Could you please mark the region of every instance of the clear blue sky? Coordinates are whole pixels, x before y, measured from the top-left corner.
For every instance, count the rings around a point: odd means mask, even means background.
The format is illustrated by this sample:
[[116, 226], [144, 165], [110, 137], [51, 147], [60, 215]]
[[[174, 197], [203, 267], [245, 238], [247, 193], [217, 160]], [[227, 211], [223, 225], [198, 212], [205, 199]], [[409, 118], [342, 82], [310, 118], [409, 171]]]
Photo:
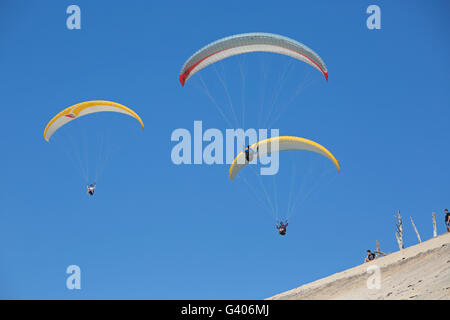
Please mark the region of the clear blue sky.
[[[2, 1], [0, 5], [0, 92], [1, 99], [0, 136], [2, 179], [0, 198], [0, 297], [22, 299], [261, 299], [362, 263], [365, 251], [379, 240], [384, 251], [396, 251], [394, 214], [400, 208], [405, 218], [405, 241], [408, 246], [417, 242], [408, 218], [412, 216], [424, 240], [432, 236], [431, 212], [437, 212], [439, 234], [444, 232], [442, 209], [450, 206], [449, 170], [450, 70], [450, 4], [445, 1], [231, 1], [214, 2], [94, 1]], [[313, 48], [326, 62], [330, 76], [328, 84], [311, 68], [316, 79], [299, 101], [303, 107], [290, 106], [277, 124], [282, 133], [315, 139], [331, 149], [342, 165], [342, 173], [306, 201], [293, 219], [286, 237], [277, 236], [273, 223], [235, 182], [228, 180], [228, 165], [175, 166], [170, 159], [172, 131], [177, 128], [192, 128], [194, 120], [202, 120], [206, 128], [227, 128], [209, 101], [191, 86], [181, 87], [177, 77], [182, 64], [195, 51], [211, 41], [233, 34], [258, 31], [271, 32], [291, 37]], [[96, 99], [118, 101], [138, 111], [147, 128], [135, 133], [133, 121], [115, 117], [110, 122], [124, 128], [124, 152], [116, 154], [106, 170], [93, 199], [84, 194], [84, 181], [58, 149], [41, 138], [46, 122], [58, 111], [77, 102]], [[65, 289], [66, 268], [73, 263], [82, 268], [82, 291]], [[366, 7], [377, 3], [382, 9], [382, 30], [371, 31], [366, 28]], [[66, 9], [72, 3], [82, 7], [82, 29], [71, 31], [66, 28]]]

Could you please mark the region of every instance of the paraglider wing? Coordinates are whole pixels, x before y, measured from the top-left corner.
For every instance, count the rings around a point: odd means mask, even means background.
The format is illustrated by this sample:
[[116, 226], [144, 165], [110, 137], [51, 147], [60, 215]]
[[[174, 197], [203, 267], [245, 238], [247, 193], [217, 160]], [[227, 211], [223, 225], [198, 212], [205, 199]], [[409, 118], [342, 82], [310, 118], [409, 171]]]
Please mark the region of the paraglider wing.
[[107, 101], [98, 100], [94, 101], [89, 101], [80, 103], [67, 108], [57, 114], [47, 125], [44, 131], [44, 139], [48, 142], [51, 136], [60, 128], [66, 124], [80, 117], [84, 116], [88, 114], [100, 112], [116, 112], [125, 114], [133, 117], [138, 120], [141, 125], [142, 129], [144, 129], [143, 123], [140, 117], [132, 110], [118, 103]]
[[252, 52], [269, 52], [281, 54], [306, 62], [320, 71], [328, 82], [328, 72], [324, 62], [315, 52], [306, 46], [292, 39], [279, 35], [267, 33], [246, 33], [227, 37], [214, 42], [202, 48], [189, 58], [183, 66], [180, 73], [179, 78], [181, 85], [184, 86], [185, 82], [193, 75], [204, 68], [216, 62], [232, 56]]
[[[340, 173], [340, 167], [338, 162], [332, 154], [326, 148], [315, 142], [304, 138], [289, 136], [281, 136], [279, 137], [271, 138], [264, 140], [262, 140], [249, 147], [254, 150], [258, 150], [257, 155], [258, 158], [274, 152], [294, 150], [303, 150], [318, 153], [330, 159], [334, 164]], [[238, 174], [248, 163], [245, 158], [245, 152], [241, 152], [234, 160], [230, 167], [229, 174], [230, 179], [234, 180]]]

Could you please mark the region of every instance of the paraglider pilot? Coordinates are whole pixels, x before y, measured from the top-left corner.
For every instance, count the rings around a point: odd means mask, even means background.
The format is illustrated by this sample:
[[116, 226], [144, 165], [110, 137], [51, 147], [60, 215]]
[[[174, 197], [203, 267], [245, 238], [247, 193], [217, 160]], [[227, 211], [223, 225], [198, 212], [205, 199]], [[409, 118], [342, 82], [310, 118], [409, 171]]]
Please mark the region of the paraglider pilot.
[[94, 191], [96, 188], [96, 183], [88, 185], [87, 186], [87, 193], [91, 195], [92, 196], [94, 195]]
[[249, 162], [253, 159], [253, 156], [257, 154], [259, 150], [259, 146], [258, 145], [255, 152], [251, 147], [250, 149], [250, 145], [247, 145], [244, 150], [245, 154], [246, 161]]
[[286, 220], [286, 224], [285, 224], [281, 221], [279, 225], [277, 223], [276, 227], [280, 235], [285, 235], [287, 230], [286, 229], [288, 225], [288, 220]]

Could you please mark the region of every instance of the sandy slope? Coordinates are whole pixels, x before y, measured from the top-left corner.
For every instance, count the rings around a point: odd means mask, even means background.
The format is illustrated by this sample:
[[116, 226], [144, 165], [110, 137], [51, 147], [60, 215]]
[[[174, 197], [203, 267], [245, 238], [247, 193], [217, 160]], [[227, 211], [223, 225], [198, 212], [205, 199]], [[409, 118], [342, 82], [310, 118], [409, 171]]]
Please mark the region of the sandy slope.
[[[287, 300], [308, 299], [443, 299], [450, 300], [450, 232], [403, 250], [333, 275], [274, 296], [268, 299], [283, 299]], [[379, 267], [381, 278], [379, 289], [368, 289], [367, 284], [369, 278], [374, 275], [367, 272], [367, 267], [375, 265]]]

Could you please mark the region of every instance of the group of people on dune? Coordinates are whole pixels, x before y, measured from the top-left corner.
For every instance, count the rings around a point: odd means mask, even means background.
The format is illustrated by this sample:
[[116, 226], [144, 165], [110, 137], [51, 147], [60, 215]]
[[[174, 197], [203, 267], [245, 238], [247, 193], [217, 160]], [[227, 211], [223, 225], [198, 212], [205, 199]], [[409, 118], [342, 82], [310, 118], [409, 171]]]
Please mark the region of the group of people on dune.
[[[373, 252], [370, 251], [372, 250], [367, 250], [367, 255], [364, 261], [365, 263], [373, 260], [376, 259], [378, 253], [379, 254], [383, 254], [377, 251]], [[448, 209], [446, 209], [444, 210], [445, 216], [445, 223], [447, 230], [447, 232], [450, 232], [450, 214]]]

